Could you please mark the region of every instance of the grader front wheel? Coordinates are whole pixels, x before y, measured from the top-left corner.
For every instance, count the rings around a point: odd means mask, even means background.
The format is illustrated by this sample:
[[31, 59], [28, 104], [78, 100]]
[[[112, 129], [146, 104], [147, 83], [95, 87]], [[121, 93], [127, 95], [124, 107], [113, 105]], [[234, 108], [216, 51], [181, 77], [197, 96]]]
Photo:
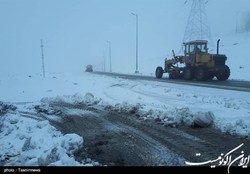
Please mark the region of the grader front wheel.
[[158, 77], [158, 79], [162, 78], [163, 74], [163, 68], [161, 67], [157, 67], [155, 73], [157, 79]]

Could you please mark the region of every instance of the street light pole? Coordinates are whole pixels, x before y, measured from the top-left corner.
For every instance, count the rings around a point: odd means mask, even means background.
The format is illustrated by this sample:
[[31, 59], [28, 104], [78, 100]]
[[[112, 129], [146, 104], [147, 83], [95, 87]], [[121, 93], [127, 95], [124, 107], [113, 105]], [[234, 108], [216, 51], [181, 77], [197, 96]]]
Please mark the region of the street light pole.
[[111, 42], [109, 41], [106, 42], [109, 44], [109, 52], [110, 66], [110, 72], [112, 72], [112, 68], [111, 64], [112, 66], [111, 61]]
[[138, 66], [138, 14], [132, 13], [130, 13], [136, 17], [136, 68], [135, 73], [139, 73]]
[[43, 77], [44, 79], [45, 77], [45, 72], [44, 59], [44, 55], [43, 46], [44, 48], [43, 44], [43, 40], [41, 38], [41, 53], [42, 63]]
[[104, 64], [104, 72], [106, 72], [106, 61], [105, 58], [106, 60], [105, 55], [105, 51], [103, 52]]

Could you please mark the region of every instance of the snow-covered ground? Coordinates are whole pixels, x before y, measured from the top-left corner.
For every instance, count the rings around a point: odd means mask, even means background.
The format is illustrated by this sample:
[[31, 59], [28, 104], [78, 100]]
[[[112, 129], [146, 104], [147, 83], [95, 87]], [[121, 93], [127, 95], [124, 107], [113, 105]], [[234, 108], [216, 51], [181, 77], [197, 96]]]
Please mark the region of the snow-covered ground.
[[[178, 51], [187, 20], [188, 12], [191, 7], [191, 1], [182, 1], [151, 1], [109, 2], [99, 1], [59, 2], [53, 1], [46, 3], [23, 1], [19, 4], [8, 1], [2, 1], [0, 7], [2, 25], [0, 35], [1, 40], [0, 47], [1, 66], [0, 79], [0, 165], [99, 165], [99, 163], [89, 159], [79, 162], [74, 160], [74, 152], [80, 147], [84, 146], [84, 137], [74, 134], [68, 134], [64, 135], [49, 124], [50, 119], [60, 121], [60, 117], [56, 116], [56, 111], [49, 107], [48, 102], [62, 100], [69, 103], [80, 102], [91, 102], [96, 105], [108, 106], [117, 111], [129, 111], [137, 108], [141, 120], [158, 120], [167, 125], [174, 126], [185, 124], [189, 126], [213, 126], [224, 132], [250, 138], [250, 93], [211, 88], [198, 87], [158, 82], [126, 80], [114, 77], [102, 76], [90, 73], [80, 72], [80, 67], [84, 69], [87, 64], [92, 64], [95, 71], [101, 71], [105, 62], [106, 71], [109, 67], [109, 49], [106, 40], [112, 41], [112, 71], [120, 73], [133, 73], [135, 67], [134, 32], [134, 19], [130, 12], [139, 13], [139, 70], [142, 75], [154, 75], [155, 67], [164, 65], [164, 59], [172, 57], [172, 48], [179, 55]], [[241, 18], [244, 13], [249, 14], [249, 0], [238, 1], [221, 0], [220, 2], [206, 2], [212, 30], [213, 43], [209, 43], [209, 53], [216, 53], [216, 40], [221, 38], [220, 47], [220, 52], [228, 57], [227, 63], [231, 71], [230, 79], [245, 80], [250, 81], [250, 53], [249, 49], [250, 41], [249, 23]], [[41, 72], [40, 59], [40, 38], [44, 40], [46, 78], [44, 79], [36, 72]], [[40, 118], [35, 109], [44, 109], [49, 114], [49, 118]], [[33, 117], [25, 116], [25, 112], [33, 113]], [[227, 8], [220, 12], [226, 2]], [[63, 71], [63, 73], [50, 73], [54, 72]], [[106, 62], [102, 58], [106, 56]], [[75, 70], [73, 74], [68, 73]]]
[[[68, 134], [64, 135], [51, 126], [46, 119], [39, 119], [38, 115], [33, 118], [23, 117], [21, 113], [30, 112], [35, 109], [35, 106], [44, 106], [46, 109], [46, 103], [52, 100], [62, 100], [70, 103], [79, 101], [88, 102], [95, 101], [95, 105], [110, 105], [115, 110], [129, 110], [133, 108], [139, 109], [140, 118], [145, 120], [150, 119], [161, 121], [165, 124], [173, 126], [184, 124], [191, 126], [196, 124], [204, 126], [213, 126], [225, 132], [249, 138], [250, 136], [250, 93], [246, 92], [232, 91], [221, 89], [207, 88], [157, 82], [138, 80], [130, 80], [82, 72], [76, 74], [66, 74], [62, 73], [54, 74], [47, 74], [45, 79], [37, 75], [33, 75], [24, 77], [15, 75], [1, 78], [0, 85], [1, 92], [0, 117], [0, 157], [1, 161], [5, 161], [5, 165], [100, 165], [90, 159], [81, 163], [74, 160], [73, 152], [78, 148], [84, 145], [84, 136], [83, 138], [75, 134]], [[54, 115], [52, 110], [48, 119], [55, 119], [59, 120], [61, 119]]]
[[[74, 152], [83, 146], [83, 138], [76, 134], [66, 134], [64, 135], [55, 128], [49, 124], [49, 121], [35, 116], [33, 118], [21, 116], [19, 112], [20, 110], [13, 105], [3, 104], [5, 103], [0, 103], [0, 109], [1, 111], [0, 116], [0, 166], [4, 165], [7, 166], [92, 166], [100, 164], [89, 159], [81, 162], [77, 162], [74, 158]], [[52, 115], [50, 119], [56, 119]]]

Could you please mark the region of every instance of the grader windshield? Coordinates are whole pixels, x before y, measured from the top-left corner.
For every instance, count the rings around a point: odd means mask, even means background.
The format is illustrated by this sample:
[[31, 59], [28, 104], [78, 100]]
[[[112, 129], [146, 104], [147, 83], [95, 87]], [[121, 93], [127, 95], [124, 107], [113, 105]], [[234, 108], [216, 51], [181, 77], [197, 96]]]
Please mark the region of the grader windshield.
[[198, 41], [195, 41], [184, 43], [185, 51], [185, 56], [188, 56], [190, 54], [203, 53], [207, 53], [207, 41], [200, 40], [196, 40]]

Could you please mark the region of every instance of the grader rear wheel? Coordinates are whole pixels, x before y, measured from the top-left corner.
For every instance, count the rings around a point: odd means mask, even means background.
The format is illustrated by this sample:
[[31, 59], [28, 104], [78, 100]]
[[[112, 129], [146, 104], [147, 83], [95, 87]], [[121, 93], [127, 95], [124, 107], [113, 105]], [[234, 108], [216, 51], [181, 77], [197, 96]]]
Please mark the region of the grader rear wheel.
[[170, 73], [169, 74], [169, 79], [180, 79], [181, 77], [181, 75], [179, 71], [174, 71]]
[[208, 72], [207, 76], [207, 80], [211, 80], [215, 77], [215, 73], [213, 72]]
[[186, 80], [192, 80], [194, 77], [194, 73], [192, 69], [193, 68], [188, 68], [188, 67], [184, 69], [183, 72], [183, 78]]
[[224, 81], [228, 79], [230, 75], [230, 70], [228, 66], [226, 65], [219, 67], [216, 73], [216, 78], [221, 81]]
[[195, 72], [195, 76], [196, 80], [200, 81], [204, 81], [208, 78], [207, 77], [208, 72], [206, 67], [204, 66], [200, 66], [196, 68]]

